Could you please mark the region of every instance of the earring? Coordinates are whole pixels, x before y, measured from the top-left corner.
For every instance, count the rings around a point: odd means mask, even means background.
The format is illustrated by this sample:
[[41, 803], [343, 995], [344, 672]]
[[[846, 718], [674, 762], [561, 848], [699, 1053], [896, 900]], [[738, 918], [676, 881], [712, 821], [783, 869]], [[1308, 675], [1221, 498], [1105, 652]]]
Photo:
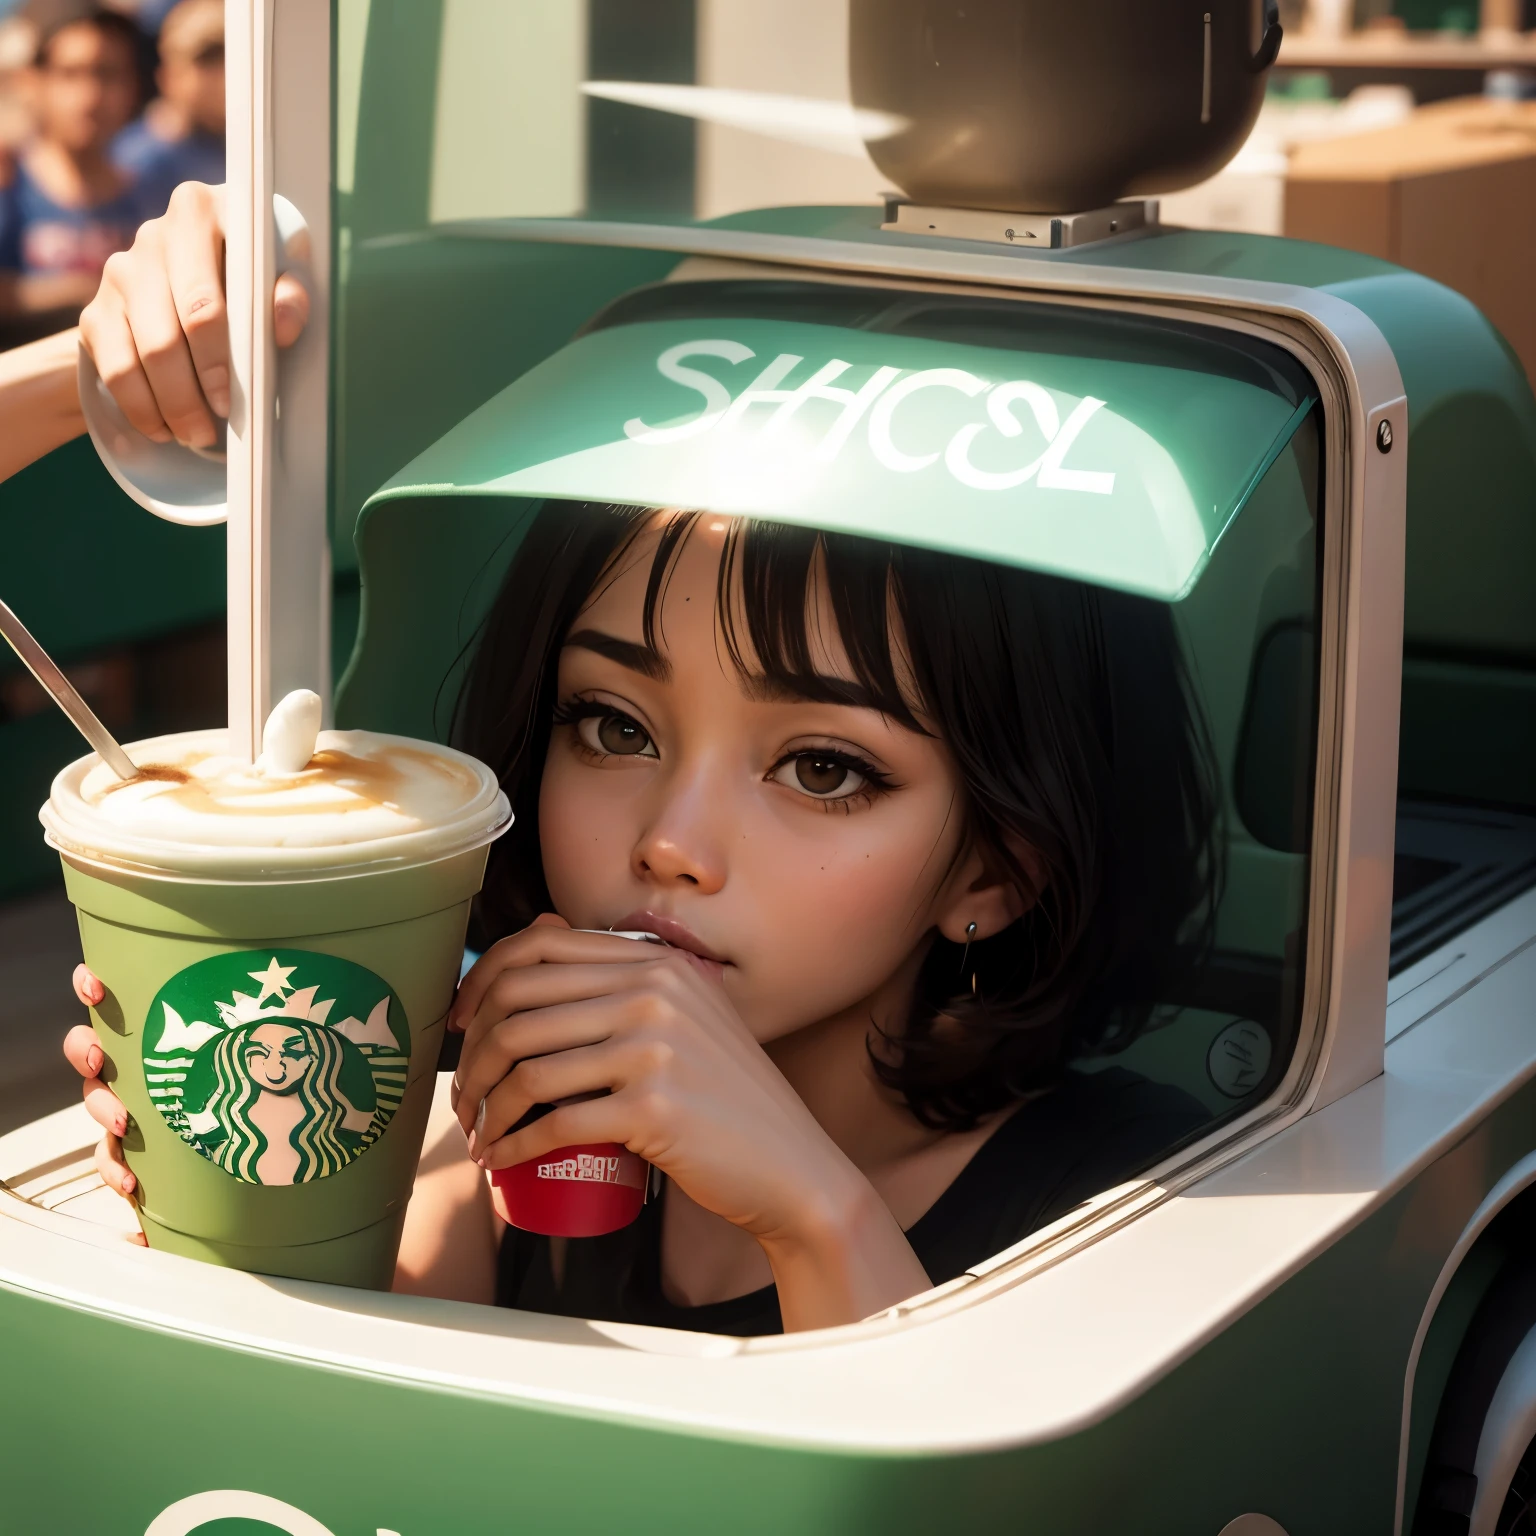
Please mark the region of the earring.
[[[977, 930], [977, 923], [973, 921], [967, 925], [964, 950], [962, 957], [961, 974], [964, 975], [967, 967], [970, 949]], [[976, 974], [973, 968], [971, 972], [971, 991], [973, 996], [977, 996], [977, 981]]]

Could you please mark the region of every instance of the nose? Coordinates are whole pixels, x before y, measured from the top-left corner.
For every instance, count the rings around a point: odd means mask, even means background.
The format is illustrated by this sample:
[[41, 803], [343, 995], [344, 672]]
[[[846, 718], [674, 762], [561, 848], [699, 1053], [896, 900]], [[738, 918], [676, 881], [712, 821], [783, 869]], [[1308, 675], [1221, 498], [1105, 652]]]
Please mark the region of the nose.
[[725, 784], [703, 764], [684, 776], [668, 776], [657, 785], [659, 800], [632, 851], [632, 868], [641, 879], [662, 887], [684, 886], [708, 895], [722, 890], [726, 877], [725, 839], [722, 830], [728, 796]]

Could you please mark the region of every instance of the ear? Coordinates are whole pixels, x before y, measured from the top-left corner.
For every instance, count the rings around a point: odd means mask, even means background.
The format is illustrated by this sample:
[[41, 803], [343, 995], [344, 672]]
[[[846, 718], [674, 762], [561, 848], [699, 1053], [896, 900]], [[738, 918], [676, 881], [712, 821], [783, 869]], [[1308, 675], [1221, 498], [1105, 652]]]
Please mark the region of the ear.
[[969, 845], [941, 893], [935, 916], [937, 928], [946, 940], [965, 945], [971, 924], [975, 924], [973, 939], [982, 940], [995, 936], [1031, 910], [1048, 883], [1048, 867], [1037, 849], [1022, 838], [1006, 834], [1007, 852], [1027, 877], [1028, 889], [1019, 879], [1012, 864], [974, 841]]

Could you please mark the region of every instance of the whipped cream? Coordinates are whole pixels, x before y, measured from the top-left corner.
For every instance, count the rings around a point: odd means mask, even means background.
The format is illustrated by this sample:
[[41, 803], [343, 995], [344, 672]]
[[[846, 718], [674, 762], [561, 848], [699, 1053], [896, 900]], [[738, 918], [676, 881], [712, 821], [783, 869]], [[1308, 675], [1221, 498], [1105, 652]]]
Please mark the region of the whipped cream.
[[51, 845], [92, 862], [137, 870], [218, 879], [300, 878], [443, 858], [489, 842], [511, 823], [508, 803], [489, 767], [466, 755], [432, 743], [368, 732], [313, 731], [319, 713], [292, 695], [273, 715], [258, 764], [242, 762], [228, 752], [225, 731], [215, 730], [155, 738], [127, 746], [140, 776], [124, 783], [94, 755], [73, 762], [58, 775], [40, 815]]

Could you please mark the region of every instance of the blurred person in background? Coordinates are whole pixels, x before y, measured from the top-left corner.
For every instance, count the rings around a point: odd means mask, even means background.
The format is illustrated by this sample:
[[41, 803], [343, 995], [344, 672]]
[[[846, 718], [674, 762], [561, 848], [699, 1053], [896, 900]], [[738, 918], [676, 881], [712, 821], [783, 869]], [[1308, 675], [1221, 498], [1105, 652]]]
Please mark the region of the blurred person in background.
[[165, 17], [159, 36], [158, 98], [151, 102], [144, 115], [124, 130], [113, 145], [113, 160], [137, 180], [150, 216], [165, 212], [173, 187], [187, 180], [219, 185], [225, 178], [224, 0], [180, 0]]
[[165, 18], [174, 7], [178, 0], [110, 0], [111, 8], [132, 16], [147, 36], [153, 37], [157, 35]]
[[94, 293], [108, 255], [130, 247], [139, 224], [160, 209], [147, 203], [132, 177], [111, 160], [111, 143], [136, 114], [141, 102], [141, 34], [132, 19], [103, 8], [85, 11], [41, 29], [34, 59], [24, 82], [34, 128], [8, 168], [0, 171], [0, 321], [46, 317], [51, 326], [66, 322]]

